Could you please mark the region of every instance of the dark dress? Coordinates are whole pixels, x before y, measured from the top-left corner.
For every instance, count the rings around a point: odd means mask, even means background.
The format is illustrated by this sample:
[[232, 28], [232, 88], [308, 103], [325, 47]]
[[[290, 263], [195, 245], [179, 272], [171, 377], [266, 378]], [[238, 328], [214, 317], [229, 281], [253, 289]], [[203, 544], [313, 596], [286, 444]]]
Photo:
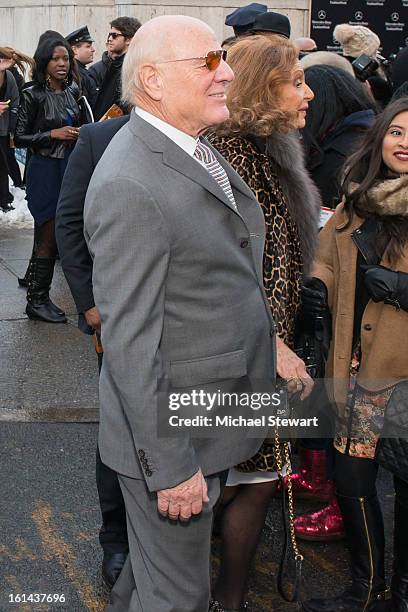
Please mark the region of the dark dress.
[[34, 84], [23, 90], [17, 122], [15, 139], [17, 146], [29, 148], [32, 154], [27, 169], [27, 195], [28, 207], [38, 227], [54, 218], [63, 176], [71, 152], [75, 142], [51, 139], [51, 130], [68, 125], [79, 127], [80, 110], [77, 103], [78, 91], [76, 86], [67, 86], [61, 93], [57, 94], [47, 87], [38, 84]]

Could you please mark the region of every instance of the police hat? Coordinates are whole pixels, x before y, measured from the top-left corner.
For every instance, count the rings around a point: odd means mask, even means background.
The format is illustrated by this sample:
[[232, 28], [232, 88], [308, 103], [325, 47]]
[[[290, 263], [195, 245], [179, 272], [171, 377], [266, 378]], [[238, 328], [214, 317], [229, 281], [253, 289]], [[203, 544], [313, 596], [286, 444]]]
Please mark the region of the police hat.
[[94, 39], [91, 37], [87, 26], [83, 26], [69, 34], [65, 37], [66, 41], [71, 45], [75, 45], [80, 43], [89, 42], [89, 43], [94, 42]]
[[248, 5], [237, 9], [227, 16], [225, 20], [225, 25], [233, 27], [234, 31], [243, 32], [249, 30], [254, 22], [256, 16], [266, 12], [267, 10], [267, 6], [262, 4], [252, 3]]
[[254, 33], [265, 32], [274, 33], [285, 37], [289, 39], [291, 32], [291, 25], [288, 17], [282, 14], [270, 11], [266, 13], [261, 14], [256, 17], [250, 31]]

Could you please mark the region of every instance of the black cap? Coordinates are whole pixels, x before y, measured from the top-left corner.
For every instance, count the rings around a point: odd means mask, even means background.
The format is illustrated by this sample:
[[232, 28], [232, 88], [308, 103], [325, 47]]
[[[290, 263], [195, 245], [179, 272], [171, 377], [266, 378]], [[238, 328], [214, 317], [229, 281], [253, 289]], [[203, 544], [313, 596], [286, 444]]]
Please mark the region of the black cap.
[[75, 45], [80, 43], [89, 42], [94, 42], [94, 39], [91, 37], [87, 26], [83, 26], [69, 34], [65, 37], [66, 41], [71, 45]]
[[258, 15], [250, 29], [252, 33], [265, 32], [274, 33], [285, 37], [289, 39], [291, 32], [291, 25], [288, 17], [282, 14], [270, 11], [266, 13]]
[[262, 4], [252, 3], [248, 5], [237, 9], [227, 16], [225, 20], [225, 25], [233, 27], [235, 32], [244, 32], [250, 29], [252, 26], [256, 17], [261, 14], [267, 12], [267, 6]]

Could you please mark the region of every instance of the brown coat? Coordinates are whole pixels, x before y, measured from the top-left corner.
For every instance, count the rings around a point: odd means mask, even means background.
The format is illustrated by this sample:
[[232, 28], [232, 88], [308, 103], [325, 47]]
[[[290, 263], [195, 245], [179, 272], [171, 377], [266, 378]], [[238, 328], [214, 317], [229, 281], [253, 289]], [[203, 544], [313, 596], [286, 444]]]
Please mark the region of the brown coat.
[[[350, 226], [345, 229], [346, 217], [342, 203], [320, 233], [319, 244], [312, 275], [322, 280], [328, 289], [329, 306], [333, 317], [332, 331], [333, 335], [328, 360], [326, 374], [330, 398], [335, 401], [341, 415], [346, 399], [352, 348], [357, 257], [357, 248], [351, 237], [352, 232], [360, 226], [364, 220], [355, 215]], [[397, 311], [394, 306], [387, 305], [382, 302], [375, 303], [370, 300], [364, 312], [361, 328], [361, 337], [362, 359], [358, 377], [359, 385], [368, 390], [378, 390], [392, 386], [402, 379], [408, 379], [408, 313], [403, 310]], [[408, 249], [395, 265], [391, 265], [385, 256], [380, 263], [391, 269], [408, 273]]]

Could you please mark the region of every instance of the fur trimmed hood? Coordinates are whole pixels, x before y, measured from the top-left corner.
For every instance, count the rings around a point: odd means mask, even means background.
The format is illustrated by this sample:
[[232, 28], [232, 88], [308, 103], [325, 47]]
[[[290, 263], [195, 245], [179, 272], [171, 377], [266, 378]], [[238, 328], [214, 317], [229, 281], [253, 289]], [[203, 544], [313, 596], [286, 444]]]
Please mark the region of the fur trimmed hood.
[[304, 274], [307, 275], [310, 271], [314, 256], [318, 235], [318, 226], [320, 210], [322, 203], [319, 191], [306, 170], [302, 146], [298, 132], [284, 134], [275, 132], [265, 140], [256, 138], [256, 141], [263, 140], [266, 145], [265, 152], [278, 168], [278, 174], [282, 189], [286, 198], [288, 209], [298, 229], [301, 248], [304, 261]]

